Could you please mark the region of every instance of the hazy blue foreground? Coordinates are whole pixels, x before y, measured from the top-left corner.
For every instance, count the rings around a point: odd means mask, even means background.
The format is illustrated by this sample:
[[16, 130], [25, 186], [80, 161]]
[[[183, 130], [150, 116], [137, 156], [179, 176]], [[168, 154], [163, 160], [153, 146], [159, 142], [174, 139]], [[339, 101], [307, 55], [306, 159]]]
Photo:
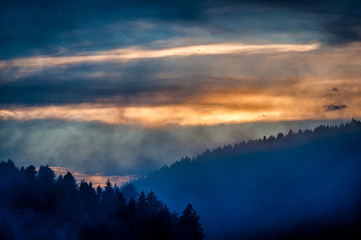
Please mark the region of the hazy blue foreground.
[[169, 167], [165, 166], [144, 178], [121, 187], [114, 186], [108, 181], [104, 189], [93, 187], [91, 183], [82, 182], [78, 184], [70, 173], [57, 177], [49, 167], [41, 165], [38, 171], [32, 166], [18, 168], [11, 160], [0, 162], [0, 239], [185, 239], [204, 239], [203, 230], [206, 238], [213, 239], [361, 239], [361, 121], [353, 120], [349, 123], [336, 126], [320, 126], [312, 130], [293, 132], [256, 140], [252, 140], [214, 149], [192, 159], [184, 158]]
[[137, 189], [152, 189], [173, 209], [180, 210], [186, 202], [191, 202], [198, 211], [207, 237], [211, 239], [353, 239], [361, 239], [361, 121], [352, 120], [351, 122], [337, 127], [320, 126], [312, 130], [300, 131], [296, 133], [290, 131], [287, 135], [280, 134], [257, 140], [252, 140], [207, 151], [193, 159], [185, 158], [168, 167], [160, 169], [147, 177], [134, 183]]

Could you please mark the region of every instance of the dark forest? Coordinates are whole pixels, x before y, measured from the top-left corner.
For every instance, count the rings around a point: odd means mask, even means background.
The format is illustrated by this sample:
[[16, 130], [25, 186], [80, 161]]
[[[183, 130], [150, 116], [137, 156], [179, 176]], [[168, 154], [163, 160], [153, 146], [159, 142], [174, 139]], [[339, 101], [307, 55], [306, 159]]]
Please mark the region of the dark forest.
[[199, 222], [199, 217], [191, 204], [187, 204], [180, 217], [175, 211], [171, 213], [168, 207], [158, 199], [153, 190], [146, 194], [141, 191], [139, 195], [132, 184], [126, 184], [121, 189], [113, 185], [108, 181], [103, 189], [99, 186], [95, 189], [92, 184], [82, 181], [78, 185], [70, 172], [63, 176], [56, 177], [52, 169], [47, 166], [40, 166], [38, 171], [32, 166], [17, 168], [12, 161], [0, 161], [0, 193], [0, 240], [21, 239], [132, 239], [204, 239], [202, 227]]

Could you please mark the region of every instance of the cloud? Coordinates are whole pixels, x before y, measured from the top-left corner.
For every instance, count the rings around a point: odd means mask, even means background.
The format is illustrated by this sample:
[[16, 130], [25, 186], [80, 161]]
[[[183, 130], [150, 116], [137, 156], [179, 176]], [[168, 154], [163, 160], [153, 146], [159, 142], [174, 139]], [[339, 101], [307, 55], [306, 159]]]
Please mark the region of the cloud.
[[[360, 3], [356, 0], [334, 1], [317, 0], [311, 1], [260, 0], [256, 1], [244, 0], [236, 1], [232, 0], [224, 1], [219, 0], [207, 1], [203, 0], [169, 1], [163, 0], [159, 1], [151, 0], [122, 1], [109, 0], [98, 2], [79, 1], [75, 2], [67, 0], [45, 3], [41, 1], [33, 1], [16, 0], [2, 4], [0, 11], [0, 49], [2, 59], [9, 59], [14, 57], [57, 53], [63, 49], [71, 52], [75, 49], [89, 51], [123, 47], [148, 43], [153, 41], [184, 37], [184, 31], [177, 31], [181, 28], [197, 27], [201, 30], [205, 30], [211, 39], [218, 38], [221, 32], [221, 38], [235, 37], [240, 39], [243, 35], [258, 36], [266, 32], [276, 41], [282, 41], [288, 33], [293, 33], [294, 41], [315, 40], [336, 43], [345, 43], [360, 40]], [[151, 29], [147, 28], [140, 28], [136, 23], [141, 22], [154, 24]]]
[[[0, 117], [4, 120], [10, 121], [15, 120], [24, 121], [40, 119], [52, 119], [68, 121], [91, 122], [95, 121], [113, 125], [136, 126], [154, 128], [172, 126], [185, 126], [210, 125], [251, 122], [256, 121], [275, 121], [313, 119], [332, 119], [336, 118], [349, 119], [356, 116], [360, 116], [360, 110], [352, 106], [343, 116], [337, 116], [324, 114], [320, 111], [328, 100], [321, 98], [317, 95], [320, 88], [325, 90], [324, 86], [313, 86], [313, 92], [308, 91], [309, 96], [305, 97], [302, 92], [307, 90], [297, 89], [297, 84], [291, 92], [292, 93], [279, 95], [273, 89], [256, 90], [251, 88], [217, 89], [200, 94], [195, 92], [183, 98], [173, 99], [174, 103], [168, 102], [168, 96], [140, 95], [128, 98], [128, 102], [122, 103], [121, 99], [117, 102], [113, 100], [106, 102], [75, 104], [35, 106], [6, 106], [0, 109]], [[346, 92], [347, 97], [353, 106], [358, 106], [361, 98]], [[344, 109], [347, 105], [328, 105], [325, 110], [327, 112]]]
[[[355, 107], [360, 104], [361, 77], [360, 61], [361, 48], [358, 43], [345, 46], [331, 47], [322, 46], [312, 51], [278, 51], [254, 53], [253, 49], [250, 53], [206, 55], [200, 54], [185, 56], [143, 59], [120, 63], [116, 62], [70, 64], [62, 67], [48, 68], [36, 73], [29, 73], [25, 77], [15, 78], [17, 68], [0, 82], [0, 109], [3, 118], [23, 120], [48, 118], [78, 121], [99, 121], [110, 124], [129, 124], [155, 126], [172, 124], [185, 125], [203, 124], [208, 125], [223, 123], [259, 120], [261, 115], [268, 115], [261, 120], [286, 120], [340, 117], [348, 119], [360, 115], [360, 110]], [[326, 114], [324, 108], [331, 102], [348, 102], [348, 111], [342, 111], [343, 116], [336, 116], [335, 112]], [[336, 93], [334, 89], [343, 89]], [[176, 47], [170, 49], [185, 49]]]
[[[351, 42], [361, 41], [361, 15], [358, 13], [350, 11], [351, 12], [345, 12], [338, 16], [334, 16], [335, 20], [325, 24], [324, 28], [330, 35], [329, 39], [331, 43], [342, 44], [346, 43]], [[360, 4], [352, 6], [359, 11], [361, 10]]]
[[264, 44], [254, 45], [238, 43], [218, 43], [216, 44], [196, 45], [165, 49], [141, 49], [138, 47], [134, 47], [104, 51], [83, 53], [78, 53], [72, 56], [40, 56], [14, 59], [5, 61], [0, 61], [0, 69], [15, 68], [23, 68], [31, 72], [43, 69], [43, 68], [60, 67], [68, 65], [90, 63], [125, 62], [140, 59], [146, 59], [172, 57], [182, 56], [203, 55], [213, 55], [236, 54], [249, 53], [247, 54], [289, 52], [295, 51], [296, 52], [312, 51], [318, 48], [319, 44], [314, 43], [308, 44]]
[[333, 111], [339, 111], [348, 107], [345, 105], [335, 105], [331, 104], [331, 105], [326, 106], [325, 110], [326, 112]]

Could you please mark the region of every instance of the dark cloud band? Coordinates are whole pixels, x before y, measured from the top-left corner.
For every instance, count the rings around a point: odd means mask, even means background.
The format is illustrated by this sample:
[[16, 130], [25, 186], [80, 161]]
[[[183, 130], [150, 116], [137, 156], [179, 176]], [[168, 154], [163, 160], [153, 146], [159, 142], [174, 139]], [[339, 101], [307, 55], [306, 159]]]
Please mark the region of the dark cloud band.
[[[203, 0], [169, 1], [164, 0], [150, 1], [143, 0], [133, 1], [117, 1], [113, 0], [101, 1], [30, 1], [18, 0], [16, 1], [2, 1], [0, 13], [0, 45], [1, 59], [11, 58], [17, 56], [43, 54], [54, 54], [65, 49], [79, 49], [90, 50], [119, 47], [144, 43], [171, 38], [175, 36], [182, 37], [182, 33], [178, 33], [168, 30], [174, 26], [192, 26], [218, 32], [226, 30], [237, 35], [255, 32], [261, 33], [265, 31], [265, 26], [272, 31], [280, 31], [310, 32], [319, 31], [331, 43], [341, 43], [359, 41], [361, 34], [361, 5], [358, 0], [334, 1], [317, 0], [313, 1], [260, 0], [256, 1], [244, 0], [221, 0], [207, 1]], [[138, 34], [139, 30], [132, 25], [126, 24], [133, 21], [153, 22], [157, 24], [164, 23], [171, 24], [167, 27], [161, 26], [146, 34]], [[285, 11], [303, 14], [307, 19], [312, 15], [312, 24], [298, 23], [290, 27], [294, 14], [289, 14], [288, 21], [279, 21], [283, 18], [276, 17], [284, 15]], [[250, 8], [254, 18], [261, 19], [253, 24], [244, 23], [244, 19], [250, 14]], [[280, 14], [273, 14], [271, 18], [266, 17], [276, 11]], [[124, 26], [120, 28], [113, 27], [120, 24]], [[234, 25], [235, 21], [241, 25]], [[109, 30], [107, 26], [112, 26]]]

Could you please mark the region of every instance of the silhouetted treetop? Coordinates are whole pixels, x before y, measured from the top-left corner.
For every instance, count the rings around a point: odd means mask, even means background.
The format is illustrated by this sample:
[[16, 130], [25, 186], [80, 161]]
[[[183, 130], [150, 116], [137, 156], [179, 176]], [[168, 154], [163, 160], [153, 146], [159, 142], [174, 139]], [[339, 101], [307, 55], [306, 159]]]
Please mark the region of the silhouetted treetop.
[[55, 174], [53, 170], [46, 165], [47, 166], [40, 166], [38, 173], [38, 179], [40, 183], [41, 184], [46, 185], [50, 185], [54, 183], [55, 178]]
[[191, 204], [188, 203], [180, 218], [180, 226], [181, 232], [184, 236], [182, 237], [185, 239], [193, 240], [204, 239], [204, 237], [203, 230], [199, 221], [200, 219], [196, 212], [193, 208]]

